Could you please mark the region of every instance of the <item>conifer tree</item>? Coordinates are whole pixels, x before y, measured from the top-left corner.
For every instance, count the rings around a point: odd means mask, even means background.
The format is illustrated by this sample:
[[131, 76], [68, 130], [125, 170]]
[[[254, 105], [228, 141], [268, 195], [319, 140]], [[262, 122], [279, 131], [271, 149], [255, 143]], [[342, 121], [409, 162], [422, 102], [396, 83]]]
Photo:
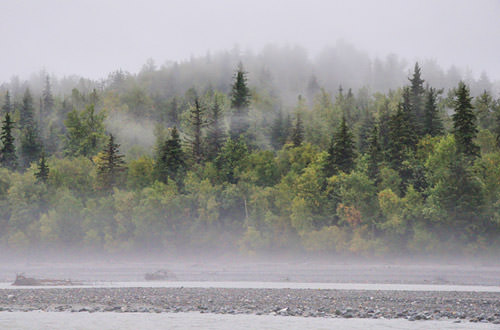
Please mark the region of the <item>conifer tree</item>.
[[223, 117], [223, 110], [221, 106], [217, 93], [214, 97], [214, 102], [210, 110], [208, 127], [207, 134], [207, 141], [208, 149], [207, 156], [209, 160], [214, 160], [220, 152], [224, 144], [226, 138], [226, 134], [224, 126]]
[[241, 63], [240, 64], [235, 76], [235, 81], [232, 87], [231, 98], [231, 107], [233, 111], [230, 122], [230, 135], [233, 140], [238, 139], [242, 135], [246, 134], [250, 126], [249, 121], [248, 114], [250, 102], [250, 92], [247, 86], [247, 81], [246, 74]]
[[286, 136], [284, 140], [283, 138], [283, 134], [284, 122], [283, 114], [281, 108], [279, 108], [273, 121], [270, 130], [270, 138], [272, 147], [276, 150], [278, 150], [282, 148], [286, 140]]
[[294, 147], [298, 147], [303, 143], [304, 137], [304, 129], [300, 111], [298, 111], [296, 115], [295, 125], [294, 125], [291, 136], [292, 144], [293, 142]]
[[427, 134], [431, 136], [436, 136], [444, 134], [444, 129], [442, 121], [440, 117], [436, 102], [438, 91], [431, 87], [427, 90], [426, 97], [424, 117], [424, 121], [423, 134]]
[[457, 145], [459, 151], [468, 156], [474, 157], [479, 155], [479, 147], [474, 142], [478, 131], [476, 125], [476, 116], [473, 110], [469, 89], [464, 82], [460, 82], [456, 91], [454, 103], [455, 112], [452, 116], [453, 122], [453, 131]]
[[325, 173], [327, 176], [331, 176], [341, 171], [347, 173], [348, 173], [353, 169], [354, 165], [355, 152], [353, 138], [352, 134], [347, 125], [345, 116], [343, 116], [340, 124], [332, 139], [331, 145], [330, 145], [326, 162]]
[[492, 125], [496, 119], [493, 116], [493, 108], [494, 104], [493, 99], [490, 93], [486, 90], [476, 98], [474, 104], [475, 111], [477, 115], [477, 120], [479, 128], [484, 129], [489, 129], [493, 127]]
[[29, 87], [25, 92], [22, 101], [22, 105], [20, 110], [19, 129], [23, 130], [25, 128], [28, 126], [31, 126], [35, 124], [34, 116], [33, 99], [30, 92]]
[[98, 155], [97, 168], [97, 173], [98, 183], [100, 188], [105, 191], [111, 191], [120, 181], [121, 177], [121, 173], [125, 171], [125, 165], [124, 156], [119, 153], [119, 146], [114, 140], [114, 136], [110, 134], [108, 143], [103, 151]]
[[183, 178], [186, 172], [185, 157], [183, 150], [182, 152], [181, 142], [177, 128], [174, 126], [171, 132], [171, 137], [167, 139], [159, 151], [157, 161], [155, 162], [157, 179], [165, 184], [168, 183], [169, 178], [175, 181], [181, 190], [183, 186]]
[[415, 63], [413, 75], [409, 80], [411, 84], [410, 90], [411, 90], [410, 102], [411, 106], [411, 111], [416, 121], [415, 122], [414, 127], [416, 128], [419, 135], [421, 135], [424, 118], [424, 105], [423, 107], [424, 99], [423, 101], [425, 91], [423, 85], [424, 81], [421, 77], [421, 69], [417, 63]]
[[2, 113], [0, 113], [0, 115], [4, 115], [8, 113], [12, 113], [12, 109], [13, 110], [9, 91], [7, 90], [5, 94], [4, 103], [2, 107]]
[[31, 125], [27, 126], [22, 130], [21, 135], [21, 154], [22, 164], [24, 168], [28, 168], [32, 162], [39, 160], [42, 150], [42, 144], [40, 140], [38, 128], [35, 122]]
[[11, 170], [15, 170], [17, 167], [17, 159], [15, 146], [12, 131], [14, 127], [14, 123], [11, 119], [9, 111], [5, 116], [0, 134], [0, 140], [2, 143], [2, 147], [0, 150], [0, 164], [5, 167]]
[[405, 101], [399, 104], [398, 109], [395, 114], [391, 116], [389, 124], [389, 136], [388, 155], [389, 161], [395, 170], [399, 170], [406, 157], [407, 151], [414, 151], [418, 139], [410, 113], [405, 106]]
[[41, 156], [41, 157], [37, 165], [37, 170], [34, 175], [37, 179], [38, 182], [45, 183], [47, 182], [50, 170], [47, 164], [44, 151], [43, 153], [42, 151]]
[[379, 174], [379, 165], [383, 159], [382, 151], [379, 142], [379, 137], [378, 126], [373, 126], [371, 134], [368, 139], [368, 146], [367, 150], [368, 158], [368, 175], [374, 182], [378, 182]]
[[203, 110], [198, 98], [199, 97], [195, 97], [194, 104], [191, 108], [190, 117], [190, 123], [192, 134], [190, 143], [192, 155], [194, 162], [200, 164], [204, 157], [202, 145], [202, 130], [205, 125], [205, 122], [203, 118]]
[[[372, 134], [373, 129], [375, 125], [375, 120], [372, 114], [368, 112], [366, 112], [359, 128], [358, 135], [358, 149], [360, 153], [365, 153], [367, 150], [370, 144], [370, 138]], [[378, 133], [378, 128], [377, 131]]]
[[54, 106], [54, 99], [51, 90], [51, 88], [49, 76], [46, 77], [45, 87], [42, 93], [41, 107], [42, 109], [40, 116], [44, 119], [52, 113]]

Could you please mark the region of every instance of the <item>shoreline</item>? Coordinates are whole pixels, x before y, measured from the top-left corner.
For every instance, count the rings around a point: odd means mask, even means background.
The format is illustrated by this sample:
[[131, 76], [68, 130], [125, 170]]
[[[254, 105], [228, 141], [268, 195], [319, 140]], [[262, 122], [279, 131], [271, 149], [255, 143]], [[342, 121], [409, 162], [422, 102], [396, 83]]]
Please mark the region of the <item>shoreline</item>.
[[500, 293], [494, 292], [417, 291], [292, 289], [206, 288], [169, 288], [123, 287], [121, 288], [88, 288], [0, 289], [0, 311], [6, 312], [31, 311], [60, 312], [109, 312], [142, 313], [194, 312], [218, 314], [246, 314], [336, 318], [387, 319], [406, 319], [410, 321], [425, 320], [449, 320], [453, 322], [486, 322], [500, 325]]

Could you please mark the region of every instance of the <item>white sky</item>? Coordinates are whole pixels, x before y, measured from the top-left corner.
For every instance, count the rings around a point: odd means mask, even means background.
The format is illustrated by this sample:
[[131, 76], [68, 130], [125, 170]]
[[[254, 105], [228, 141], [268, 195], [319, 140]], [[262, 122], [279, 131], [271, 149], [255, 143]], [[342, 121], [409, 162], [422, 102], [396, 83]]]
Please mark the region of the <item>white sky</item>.
[[500, 79], [500, 0], [420, 0], [414, 1], [392, 0], [363, 1], [303, 0], [168, 0], [164, 1], [138, 0], [0, 0], [0, 81], [5, 81], [15, 74], [25, 77], [42, 69], [60, 75], [77, 74], [92, 78], [106, 77], [109, 72], [120, 68], [134, 72], [138, 71], [148, 58], [153, 58], [159, 64], [172, 60], [182, 60], [194, 55], [203, 55], [210, 51], [228, 50], [237, 44], [243, 49], [258, 51], [267, 43], [297, 44], [306, 48], [312, 57], [325, 46], [334, 44], [339, 39], [343, 39], [374, 56], [384, 56], [391, 52], [411, 60], [433, 58], [446, 67], [452, 64], [471, 69], [477, 76], [484, 69], [492, 79]]

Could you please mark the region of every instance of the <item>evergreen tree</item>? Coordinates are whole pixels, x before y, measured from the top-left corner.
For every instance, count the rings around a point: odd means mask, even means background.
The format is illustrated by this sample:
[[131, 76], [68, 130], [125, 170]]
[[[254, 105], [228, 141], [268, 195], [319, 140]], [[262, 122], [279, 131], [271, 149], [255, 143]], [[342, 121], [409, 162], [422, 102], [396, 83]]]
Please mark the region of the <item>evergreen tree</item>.
[[0, 164], [5, 167], [11, 170], [15, 170], [17, 167], [17, 159], [15, 146], [12, 131], [14, 127], [14, 123], [11, 119], [9, 111], [5, 116], [0, 134], [0, 140], [2, 143], [2, 147], [0, 150]]
[[399, 104], [398, 109], [395, 114], [391, 116], [389, 124], [389, 134], [388, 157], [393, 169], [399, 171], [403, 162], [406, 158], [407, 153], [410, 151], [414, 151], [418, 140], [411, 116], [405, 107], [405, 101]]
[[413, 75], [409, 80], [411, 84], [410, 90], [411, 90], [410, 102], [411, 106], [411, 111], [416, 121], [414, 125], [419, 135], [421, 134], [424, 120], [424, 99], [423, 101], [425, 91], [423, 85], [424, 81], [421, 77], [421, 69], [417, 63], [415, 63]]
[[284, 137], [284, 128], [285, 122], [283, 116], [283, 114], [281, 108], [279, 108], [272, 123], [270, 130], [270, 138], [272, 147], [276, 150], [280, 150], [283, 146], [285, 144], [286, 140], [287, 137]]
[[201, 163], [204, 157], [202, 143], [202, 130], [205, 125], [205, 122], [203, 118], [203, 110], [198, 98], [199, 97], [195, 97], [194, 104], [191, 108], [190, 117], [190, 123], [192, 134], [190, 145], [193, 159], [195, 163]]
[[221, 180], [235, 185], [238, 181], [237, 171], [241, 166], [244, 162], [248, 155], [248, 149], [242, 137], [235, 141], [229, 138], [223, 148], [221, 152], [216, 159], [215, 163]]
[[232, 87], [231, 100], [231, 107], [233, 111], [230, 122], [230, 135], [233, 140], [238, 139], [241, 135], [245, 135], [250, 127], [248, 115], [250, 100], [250, 92], [247, 83], [246, 72], [244, 72], [242, 64], [240, 63], [235, 77], [235, 81]]
[[29, 126], [33, 126], [35, 122], [34, 117], [33, 99], [32, 97], [29, 89], [26, 89], [22, 101], [22, 105], [20, 110], [19, 129], [23, 130], [24, 129]]
[[425, 109], [424, 116], [424, 121], [423, 134], [427, 134], [431, 136], [436, 136], [444, 134], [444, 127], [438, 111], [436, 98], [439, 92], [432, 87], [427, 90], [426, 95]]
[[383, 156], [380, 144], [379, 143], [379, 139], [378, 126], [373, 126], [371, 134], [368, 140], [368, 146], [367, 150], [368, 158], [368, 175], [374, 182], [378, 182], [379, 178], [379, 166], [383, 159]]
[[354, 147], [353, 137], [347, 125], [345, 116], [343, 116], [340, 124], [332, 139], [331, 145], [330, 145], [326, 162], [325, 173], [329, 177], [341, 171], [347, 173], [348, 173], [353, 169], [354, 165], [355, 152]]
[[474, 107], [476, 111], [479, 128], [484, 129], [492, 129], [495, 119], [493, 116], [493, 108], [494, 104], [493, 99], [490, 93], [485, 90], [482, 94], [475, 98]]
[[465, 155], [474, 157], [479, 155], [479, 147], [474, 142], [478, 131], [476, 125], [476, 116], [473, 110], [469, 89], [463, 82], [460, 82], [456, 91], [454, 102], [454, 106], [455, 112], [452, 116], [453, 122], [453, 131], [457, 145], [459, 151], [465, 154]]
[[167, 139], [159, 151], [155, 165], [156, 167], [156, 175], [158, 180], [166, 184], [170, 178], [176, 182], [179, 188], [182, 189], [184, 176], [186, 171], [185, 158], [184, 152], [182, 151], [181, 142], [177, 128], [174, 126], [171, 132], [171, 137]]
[[301, 113], [298, 111], [296, 115], [296, 118], [294, 127], [292, 131], [291, 138], [294, 147], [298, 147], [303, 143], [304, 137], [304, 129], [301, 117]]
[[42, 150], [42, 144], [40, 140], [39, 133], [37, 125], [34, 122], [31, 126], [27, 126], [22, 130], [21, 139], [21, 157], [24, 168], [28, 168], [32, 162], [39, 160]]
[[7, 90], [5, 94], [4, 103], [2, 107], [2, 111], [0, 114], [0, 115], [4, 115], [8, 113], [12, 113], [13, 109], [12, 102], [11, 104], [10, 94], [8, 90]]
[[221, 102], [219, 100], [219, 96], [216, 94], [214, 97], [214, 102], [210, 110], [208, 127], [207, 134], [207, 145], [208, 149], [207, 156], [209, 160], [214, 160], [220, 152], [225, 142], [226, 137], [226, 133], [224, 128], [223, 117], [223, 110], [221, 106]]
[[75, 110], [69, 112], [67, 118], [64, 122], [67, 132], [66, 132], [64, 153], [69, 156], [84, 156], [90, 158], [94, 156], [102, 147], [105, 142], [106, 137], [104, 124], [105, 116], [104, 112], [96, 113], [95, 110], [94, 105], [90, 105], [84, 110], [79, 112]]
[[50, 170], [47, 164], [44, 151], [43, 153], [42, 151], [41, 156], [41, 157], [37, 165], [37, 170], [34, 175], [37, 179], [38, 182], [46, 183], [47, 182]]
[[121, 178], [121, 173], [125, 171], [125, 165], [124, 156], [119, 153], [119, 145], [114, 141], [114, 137], [111, 133], [108, 143], [103, 151], [99, 154], [97, 162], [97, 178], [99, 186], [103, 191], [110, 191], [120, 182]]
[[[375, 120], [372, 114], [368, 112], [366, 112], [359, 128], [358, 135], [358, 149], [360, 153], [364, 153], [368, 150], [370, 143], [370, 138], [372, 134], [373, 129], [375, 125]], [[378, 128], [377, 130], [377, 135], [378, 133]]]
[[45, 87], [42, 93], [42, 99], [41, 106], [42, 110], [40, 114], [43, 120], [53, 112], [54, 108], [54, 99], [51, 90], [51, 88], [49, 76], [46, 77]]

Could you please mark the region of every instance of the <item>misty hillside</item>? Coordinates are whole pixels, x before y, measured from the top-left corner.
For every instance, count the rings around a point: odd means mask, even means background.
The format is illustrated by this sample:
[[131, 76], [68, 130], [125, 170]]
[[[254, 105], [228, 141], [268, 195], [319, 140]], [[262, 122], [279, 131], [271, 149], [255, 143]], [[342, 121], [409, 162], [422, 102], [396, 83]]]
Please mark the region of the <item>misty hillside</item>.
[[311, 253], [361, 254], [436, 253], [492, 253], [500, 247], [500, 103], [497, 83], [491, 82], [485, 72], [475, 79], [470, 72], [454, 67], [444, 69], [434, 62], [411, 63], [394, 55], [376, 60], [347, 43], [340, 42], [311, 59], [303, 48], [267, 46], [257, 55], [236, 49], [158, 66], [149, 60], [137, 75], [117, 69], [106, 80], [95, 81], [79, 77], [58, 78], [42, 72], [25, 81], [15, 78], [1, 84], [0, 205], [0, 248], [8, 251], [38, 253], [59, 248], [101, 252], [205, 250], [238, 251], [250, 254], [296, 250]]

